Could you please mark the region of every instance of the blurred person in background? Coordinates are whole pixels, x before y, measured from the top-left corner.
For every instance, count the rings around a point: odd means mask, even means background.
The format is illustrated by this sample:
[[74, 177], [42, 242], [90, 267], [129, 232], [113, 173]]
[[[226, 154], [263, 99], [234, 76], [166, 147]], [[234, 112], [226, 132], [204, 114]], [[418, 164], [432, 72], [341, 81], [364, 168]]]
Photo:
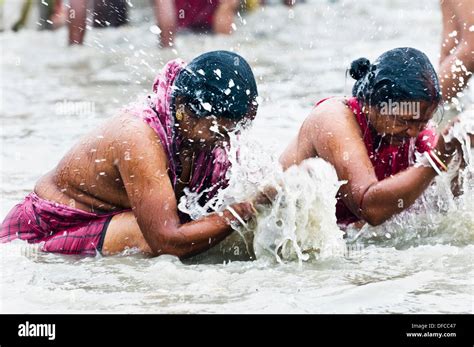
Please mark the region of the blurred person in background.
[[[66, 18], [66, 12], [64, 4], [62, 0], [43, 0], [37, 2], [39, 13], [39, 20], [37, 24], [39, 25], [39, 30], [54, 30], [64, 25]], [[32, 0], [24, 0], [21, 5], [19, 18], [15, 21], [11, 27], [12, 30], [16, 32], [24, 28], [33, 9], [34, 1]], [[2, 9], [4, 1], [2, 0], [0, 3]]]
[[[93, 26], [97, 28], [118, 27], [128, 23], [127, 12], [127, 4], [126, 0], [95, 0], [93, 10]], [[70, 8], [68, 12], [69, 42], [70, 45], [83, 44], [85, 35], [87, 15], [88, 5], [88, 0], [69, 0]]]
[[162, 47], [168, 47], [173, 45], [174, 39], [177, 31], [184, 29], [200, 32], [210, 32], [227, 35], [232, 33], [235, 29], [234, 18], [240, 6], [240, 0], [221, 0], [217, 1], [203, 0], [155, 0], [155, 4], [154, 9], [157, 22], [160, 29], [160, 43]]
[[[186, 29], [198, 32], [214, 33], [227, 35], [232, 34], [235, 29], [234, 18], [237, 12], [241, 9], [245, 11], [253, 11], [267, 2], [261, 0], [155, 0], [155, 15], [160, 31], [160, 43], [162, 47], [168, 47], [173, 45], [174, 39], [177, 32], [181, 30]], [[285, 0], [282, 2], [288, 6], [293, 6], [297, 0]]]
[[474, 71], [474, 0], [441, 0], [441, 6], [443, 25], [443, 39], [441, 48], [439, 74], [440, 80], [441, 92], [444, 100], [449, 101], [466, 87], [471, 76]]

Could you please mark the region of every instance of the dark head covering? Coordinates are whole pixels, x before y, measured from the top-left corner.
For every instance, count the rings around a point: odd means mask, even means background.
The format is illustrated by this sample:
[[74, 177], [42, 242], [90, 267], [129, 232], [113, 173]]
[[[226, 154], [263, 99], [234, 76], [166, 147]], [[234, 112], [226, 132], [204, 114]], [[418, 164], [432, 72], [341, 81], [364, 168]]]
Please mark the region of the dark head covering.
[[356, 80], [352, 93], [359, 101], [373, 105], [377, 105], [390, 99], [393, 101], [427, 101], [433, 103], [439, 103], [441, 99], [440, 88], [438, 78], [433, 66], [426, 55], [422, 52], [416, 49], [408, 47], [403, 47], [390, 50], [384, 53], [372, 64], [365, 58], [360, 58], [352, 62], [349, 72], [351, 76]]
[[235, 53], [227, 51], [212, 51], [201, 55], [191, 61], [180, 73], [176, 79], [174, 86], [174, 97], [180, 96], [184, 97], [184, 101], [199, 118], [212, 115], [237, 120], [242, 120], [252, 107], [256, 108], [258, 92], [254, 76], [250, 67], [244, 58]]

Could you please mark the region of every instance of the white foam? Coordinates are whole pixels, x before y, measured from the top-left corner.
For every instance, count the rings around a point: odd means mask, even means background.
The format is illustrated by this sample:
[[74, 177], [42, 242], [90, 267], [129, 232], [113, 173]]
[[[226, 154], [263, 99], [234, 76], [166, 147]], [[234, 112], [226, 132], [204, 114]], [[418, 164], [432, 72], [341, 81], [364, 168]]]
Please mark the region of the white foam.
[[256, 221], [250, 224], [252, 228], [250, 238], [247, 231], [237, 228], [242, 237], [241, 247], [245, 247], [258, 258], [271, 256], [278, 261], [289, 260], [308, 261], [343, 254], [343, 232], [337, 227], [335, 214], [336, 194], [340, 186], [334, 167], [323, 160], [316, 158], [308, 159], [299, 166], [294, 166], [283, 172], [276, 157], [262, 149], [263, 146], [244, 134], [238, 141], [236, 136], [231, 137], [232, 149], [237, 148], [237, 142], [241, 143], [239, 153], [234, 150], [228, 154], [233, 167], [229, 173], [230, 180], [228, 188], [220, 193], [203, 207], [195, 205], [201, 196], [186, 191], [186, 196], [180, 201], [179, 208], [194, 218], [198, 218], [206, 213], [207, 207], [219, 212], [226, 205], [247, 200], [254, 196], [259, 190], [268, 185], [274, 187], [278, 192], [276, 199], [271, 207], [260, 208], [260, 213]]

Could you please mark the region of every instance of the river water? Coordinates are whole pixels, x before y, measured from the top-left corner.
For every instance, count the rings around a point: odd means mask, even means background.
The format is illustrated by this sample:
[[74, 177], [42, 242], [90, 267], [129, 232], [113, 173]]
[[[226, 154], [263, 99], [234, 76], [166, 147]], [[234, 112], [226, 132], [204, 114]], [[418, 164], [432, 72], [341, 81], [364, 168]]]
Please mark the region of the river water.
[[[376, 228], [365, 228], [361, 234], [344, 241], [331, 212], [337, 182], [330, 167], [316, 160], [307, 164], [306, 171], [272, 174], [267, 171], [299, 127], [315, 101], [328, 96], [349, 94], [353, 82], [345, 76], [345, 69], [352, 59], [364, 56], [373, 59], [386, 50], [401, 46], [412, 46], [422, 50], [437, 64], [441, 29], [441, 17], [437, 0], [415, 2], [402, 0], [338, 1], [309, 1], [290, 10], [282, 6], [272, 6], [244, 16], [236, 21], [237, 32], [231, 37], [184, 34], [179, 37], [174, 50], [157, 49], [150, 9], [142, 6], [131, 10], [132, 26], [116, 29], [88, 31], [84, 47], [67, 48], [65, 28], [54, 32], [39, 32], [30, 29], [17, 33], [5, 32], [0, 34], [2, 61], [0, 218], [32, 189], [37, 179], [54, 165], [80, 136], [114, 114], [121, 106], [141, 98], [149, 92], [154, 76], [167, 60], [180, 56], [187, 61], [204, 51], [219, 49], [235, 50], [248, 59], [254, 70], [262, 101], [256, 121], [248, 136], [247, 159], [243, 173], [283, 180], [293, 190], [285, 192], [287, 205], [298, 204], [299, 210], [289, 211], [282, 206], [260, 218], [254, 244], [258, 259], [251, 262], [238, 233], [206, 254], [184, 262], [169, 256], [148, 259], [138, 255], [88, 258], [80, 258], [38, 253], [35, 247], [18, 242], [0, 246], [0, 313], [68, 313], [72, 312], [159, 313], [474, 313], [473, 289], [474, 211], [472, 177], [466, 181], [466, 194], [454, 200], [441, 184], [429, 192], [409, 211]], [[287, 245], [279, 263], [268, 251], [271, 232], [306, 243], [300, 248]], [[241, 180], [232, 186], [234, 197], [245, 194], [247, 188]], [[321, 251], [313, 256], [302, 248], [317, 245]], [[468, 98], [459, 107], [472, 105]], [[278, 217], [279, 228], [271, 228]], [[300, 260], [304, 254], [310, 254], [307, 261]]]

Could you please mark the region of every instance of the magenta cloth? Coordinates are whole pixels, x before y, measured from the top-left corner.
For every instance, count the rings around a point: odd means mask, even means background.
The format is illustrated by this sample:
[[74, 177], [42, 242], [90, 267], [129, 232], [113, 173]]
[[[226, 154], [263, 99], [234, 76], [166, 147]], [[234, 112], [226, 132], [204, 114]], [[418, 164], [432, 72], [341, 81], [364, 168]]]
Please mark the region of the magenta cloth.
[[219, 4], [220, 0], [175, 0], [176, 15], [178, 27], [192, 29], [200, 31], [203, 30], [211, 30], [214, 16]]
[[[174, 82], [180, 71], [185, 68], [185, 63], [180, 59], [176, 59], [167, 63], [155, 79], [153, 86], [153, 94], [148, 97], [148, 105], [144, 107], [133, 107], [128, 111], [140, 117], [155, 131], [161, 142], [165, 150], [168, 161], [170, 180], [175, 187], [181, 171], [180, 161], [178, 157], [182, 140], [175, 133], [173, 109], [171, 104], [173, 99]], [[203, 193], [203, 202], [210, 200], [216, 194], [218, 190], [227, 186], [228, 182], [226, 174], [230, 166], [226, 150], [220, 147], [211, 150], [202, 150], [196, 153], [192, 175], [188, 188], [193, 192], [199, 193]]]
[[26, 196], [23, 202], [14, 206], [3, 222], [0, 229], [0, 243], [5, 243], [17, 239], [25, 240], [29, 243], [42, 243], [40, 250], [47, 252], [69, 254], [92, 255], [101, 252], [106, 230], [111, 218], [116, 214], [124, 211], [119, 211], [103, 214], [99, 214], [88, 212], [43, 199], [33, 192]]
[[[410, 143], [407, 142], [399, 146], [387, 144], [380, 141], [380, 137], [375, 132], [368, 124], [365, 116], [362, 112], [360, 104], [356, 97], [347, 98], [347, 104], [355, 116], [363, 135], [363, 139], [367, 152], [372, 163], [378, 180], [382, 180], [408, 168], [411, 159], [414, 161], [414, 158], [409, 158], [410, 148]], [[433, 149], [437, 141], [436, 131], [433, 127], [429, 126], [420, 132], [415, 142], [415, 150], [421, 153], [428, 150]], [[342, 199], [338, 199], [336, 206], [336, 215], [338, 224], [347, 225], [361, 220], [355, 215], [354, 215], [344, 203]], [[318, 102], [316, 106], [320, 104], [330, 98], [326, 98]], [[374, 148], [375, 145], [380, 143], [379, 148]]]

